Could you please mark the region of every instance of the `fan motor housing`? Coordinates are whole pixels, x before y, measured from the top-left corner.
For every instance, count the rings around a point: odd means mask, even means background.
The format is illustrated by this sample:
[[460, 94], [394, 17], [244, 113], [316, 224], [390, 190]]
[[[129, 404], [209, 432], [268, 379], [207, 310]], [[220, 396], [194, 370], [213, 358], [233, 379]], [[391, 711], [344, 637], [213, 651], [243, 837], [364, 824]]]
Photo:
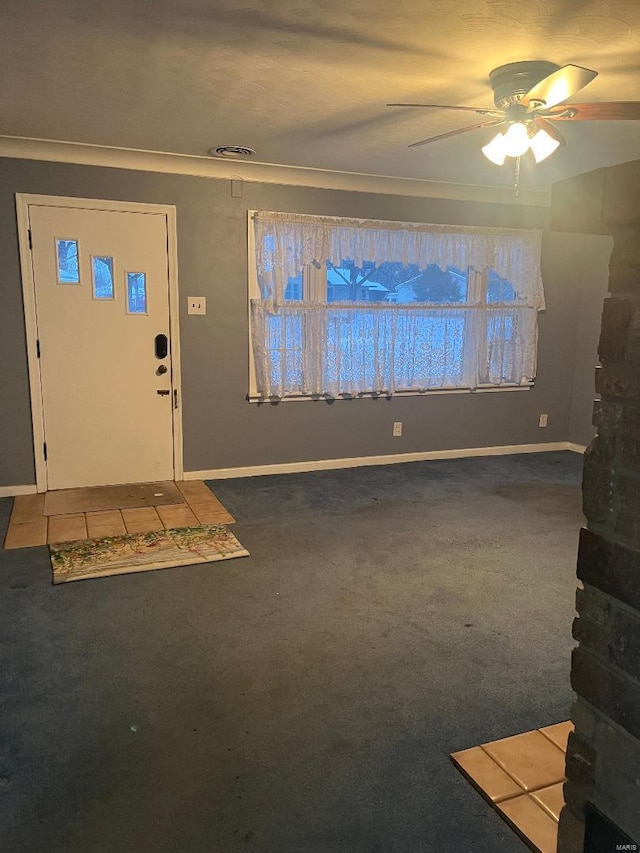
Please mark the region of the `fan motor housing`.
[[513, 104], [519, 103], [524, 95], [539, 82], [560, 68], [557, 64], [545, 61], [521, 61], [500, 66], [490, 72], [489, 81], [494, 94], [494, 102], [497, 108], [503, 110]]

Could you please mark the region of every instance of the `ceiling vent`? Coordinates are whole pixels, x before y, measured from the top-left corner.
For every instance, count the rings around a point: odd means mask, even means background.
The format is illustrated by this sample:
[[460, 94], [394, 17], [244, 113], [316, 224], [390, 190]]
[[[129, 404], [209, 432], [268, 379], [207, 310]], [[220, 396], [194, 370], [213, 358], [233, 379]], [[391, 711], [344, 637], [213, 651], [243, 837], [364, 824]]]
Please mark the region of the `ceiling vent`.
[[226, 145], [209, 149], [208, 153], [212, 156], [215, 156], [231, 158], [236, 158], [253, 156], [256, 154], [255, 150], [248, 147], [242, 146]]

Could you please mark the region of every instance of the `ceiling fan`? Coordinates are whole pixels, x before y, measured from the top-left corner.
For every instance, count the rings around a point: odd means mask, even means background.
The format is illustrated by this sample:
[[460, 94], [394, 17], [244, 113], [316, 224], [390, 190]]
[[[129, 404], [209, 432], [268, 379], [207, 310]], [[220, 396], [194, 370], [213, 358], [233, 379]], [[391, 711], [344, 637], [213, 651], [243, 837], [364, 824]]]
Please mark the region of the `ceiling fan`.
[[485, 127], [505, 127], [482, 150], [486, 157], [498, 165], [502, 165], [508, 156], [518, 158], [531, 149], [536, 162], [542, 161], [567, 141], [555, 125], [555, 121], [640, 120], [640, 102], [611, 102], [568, 104], [563, 103], [586, 86], [597, 76], [597, 72], [580, 66], [569, 64], [562, 67], [547, 61], [520, 61], [501, 66], [490, 72], [489, 81], [494, 94], [495, 109], [435, 104], [407, 104], [393, 103], [386, 106], [455, 110], [473, 112], [486, 117], [484, 121], [416, 142], [408, 147], [417, 147]]

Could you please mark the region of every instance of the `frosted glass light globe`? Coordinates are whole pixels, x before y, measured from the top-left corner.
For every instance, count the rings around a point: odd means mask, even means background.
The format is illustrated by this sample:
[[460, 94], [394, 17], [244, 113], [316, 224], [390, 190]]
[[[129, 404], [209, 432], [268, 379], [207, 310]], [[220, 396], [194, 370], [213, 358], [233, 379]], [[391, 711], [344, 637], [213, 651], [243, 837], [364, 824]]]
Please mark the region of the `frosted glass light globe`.
[[543, 129], [539, 129], [535, 135], [530, 140], [530, 146], [535, 158], [536, 163], [540, 162], [552, 154], [560, 146], [560, 141], [553, 138]]
[[530, 148], [530, 140], [525, 125], [520, 122], [514, 122], [508, 129], [504, 136], [504, 151], [507, 156], [516, 157], [523, 155]]
[[493, 163], [500, 166], [504, 164], [506, 154], [504, 148], [504, 137], [502, 133], [497, 133], [499, 134], [481, 149], [485, 156]]

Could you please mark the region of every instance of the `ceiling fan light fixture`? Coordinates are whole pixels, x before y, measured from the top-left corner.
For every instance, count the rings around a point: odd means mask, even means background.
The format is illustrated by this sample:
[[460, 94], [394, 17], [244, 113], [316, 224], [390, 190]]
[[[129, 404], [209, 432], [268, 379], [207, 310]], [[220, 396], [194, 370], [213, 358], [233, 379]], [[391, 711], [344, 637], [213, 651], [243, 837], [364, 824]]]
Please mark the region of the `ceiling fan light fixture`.
[[448, 139], [487, 127], [507, 126], [506, 133], [499, 133], [481, 149], [485, 156], [496, 165], [502, 166], [508, 156], [516, 159], [516, 176], [519, 176], [520, 164], [519, 159], [530, 149], [537, 164], [568, 143], [554, 123], [561, 120], [582, 121], [606, 121], [619, 120], [640, 121], [640, 101], [625, 101], [565, 104], [566, 100], [588, 85], [597, 75], [596, 71], [573, 64], [559, 66], [551, 62], [534, 60], [514, 62], [495, 68], [490, 72], [489, 81], [494, 94], [495, 109], [474, 106], [430, 103], [394, 103], [387, 106], [422, 108], [471, 112], [483, 117], [482, 121], [432, 136], [411, 144], [410, 149]]
[[505, 133], [498, 133], [491, 142], [482, 148], [484, 154], [490, 161], [497, 165], [503, 165], [506, 157], [518, 157], [526, 153], [530, 146], [530, 140], [526, 126], [521, 122], [512, 122]]
[[560, 145], [560, 141], [554, 138], [543, 129], [539, 129], [529, 140], [530, 147], [535, 159], [536, 163], [541, 162], [553, 153]]
[[485, 156], [493, 163], [500, 166], [504, 164], [506, 157], [520, 157], [530, 149], [537, 163], [541, 162], [553, 153], [561, 144], [560, 140], [553, 137], [545, 130], [541, 128], [532, 130], [531, 136], [524, 122], [513, 122], [505, 133], [499, 133], [486, 145], [481, 149]]

